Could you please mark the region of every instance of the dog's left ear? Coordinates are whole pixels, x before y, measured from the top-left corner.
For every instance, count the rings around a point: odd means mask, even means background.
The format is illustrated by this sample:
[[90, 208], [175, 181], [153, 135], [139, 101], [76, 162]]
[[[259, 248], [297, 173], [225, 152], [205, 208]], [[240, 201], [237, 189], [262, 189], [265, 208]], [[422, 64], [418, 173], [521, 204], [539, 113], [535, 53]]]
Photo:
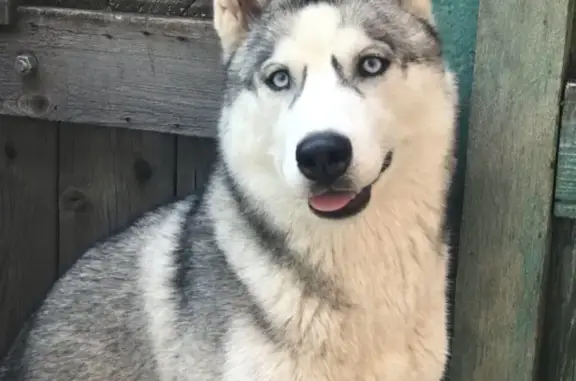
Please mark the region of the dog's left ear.
[[400, 6], [416, 16], [422, 19], [426, 20], [432, 24], [434, 24], [433, 12], [432, 7], [432, 0], [399, 0]]
[[261, 15], [264, 0], [213, 0], [214, 14], [214, 26], [220, 40], [223, 51], [225, 61], [245, 38], [249, 30], [251, 23]]

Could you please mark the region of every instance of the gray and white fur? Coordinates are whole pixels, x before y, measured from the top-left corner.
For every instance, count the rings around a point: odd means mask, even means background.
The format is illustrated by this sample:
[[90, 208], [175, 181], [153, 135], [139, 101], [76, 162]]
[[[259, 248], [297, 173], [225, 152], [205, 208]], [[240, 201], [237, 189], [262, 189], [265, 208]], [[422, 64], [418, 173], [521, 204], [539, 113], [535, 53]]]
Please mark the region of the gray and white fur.
[[444, 63], [429, 0], [214, 0], [214, 24], [221, 41], [227, 82], [218, 130], [219, 157], [205, 191], [148, 213], [128, 229], [89, 250], [54, 287], [0, 367], [1, 381], [131, 381], [441, 381], [447, 357], [446, 282], [448, 258], [443, 232], [446, 195], [451, 174], [454, 127], [456, 116], [456, 84]]

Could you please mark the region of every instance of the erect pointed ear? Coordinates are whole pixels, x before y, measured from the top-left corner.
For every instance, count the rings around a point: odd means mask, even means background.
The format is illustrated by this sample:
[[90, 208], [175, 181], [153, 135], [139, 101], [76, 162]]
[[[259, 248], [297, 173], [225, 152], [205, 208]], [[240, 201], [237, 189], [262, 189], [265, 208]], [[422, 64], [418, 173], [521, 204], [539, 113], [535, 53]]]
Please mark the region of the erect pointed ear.
[[434, 22], [432, 6], [432, 0], [399, 0], [401, 7], [405, 9], [409, 12], [422, 19], [427, 21], [434, 26]]
[[263, 0], [213, 0], [214, 12], [214, 26], [216, 31], [219, 36], [225, 59], [236, 49], [246, 36], [251, 23], [261, 15]]

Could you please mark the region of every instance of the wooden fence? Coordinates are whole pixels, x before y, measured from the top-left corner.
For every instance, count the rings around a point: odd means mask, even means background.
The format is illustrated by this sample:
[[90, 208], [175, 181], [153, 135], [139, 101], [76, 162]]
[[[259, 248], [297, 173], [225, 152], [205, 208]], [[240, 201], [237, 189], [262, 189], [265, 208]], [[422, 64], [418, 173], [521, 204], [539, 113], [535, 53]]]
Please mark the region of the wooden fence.
[[84, 125], [72, 125], [15, 117], [0, 117], [0, 124], [0, 219], [0, 353], [11, 342], [24, 319], [40, 302], [56, 278], [70, 267], [81, 253], [95, 242], [127, 224], [142, 213], [160, 203], [190, 192], [206, 179], [208, 168], [215, 155], [215, 145], [212, 139], [169, 135], [161, 133]]
[[[78, 256], [96, 240], [106, 237], [156, 205], [192, 191], [204, 181], [215, 155], [214, 126], [217, 115], [222, 77], [219, 67], [218, 45], [210, 25], [211, 0], [160, 1], [72, 0], [31, 0], [19, 3], [20, 8], [9, 17], [0, 17], [0, 355], [6, 351], [24, 320], [39, 304], [55, 280], [74, 263]], [[38, 67], [19, 67], [17, 59], [34, 59]], [[7, 7], [8, 0], [0, 0], [0, 12]], [[12, 25], [1, 25], [8, 18]]]
[[[110, 234], [153, 206], [189, 192], [204, 182], [215, 155], [214, 135], [222, 78], [215, 35], [211, 27], [211, 0], [24, 0], [11, 26], [3, 26], [2, 10], [11, 0], [0, 0], [0, 357], [26, 318], [38, 305], [51, 285], [94, 241]], [[573, 12], [571, 0], [480, 0], [473, 94], [467, 153], [464, 196], [457, 272], [453, 281], [454, 300], [453, 353], [448, 379], [455, 381], [576, 381], [576, 211], [570, 215], [576, 196], [576, 186], [571, 186], [572, 144], [576, 148], [576, 134], [570, 129], [576, 96], [566, 89], [563, 127], [565, 150], [561, 152], [558, 172], [556, 163], [558, 128], [565, 81], [576, 78], [576, 62], [570, 41]]]

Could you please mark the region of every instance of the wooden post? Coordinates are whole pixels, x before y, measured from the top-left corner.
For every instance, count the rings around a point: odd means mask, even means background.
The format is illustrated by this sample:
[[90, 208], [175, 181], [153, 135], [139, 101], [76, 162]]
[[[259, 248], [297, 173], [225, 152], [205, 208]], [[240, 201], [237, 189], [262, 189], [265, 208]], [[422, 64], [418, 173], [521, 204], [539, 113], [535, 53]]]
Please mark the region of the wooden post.
[[550, 240], [557, 130], [567, 48], [567, 33], [572, 12], [570, 0], [543, 1], [539, 0], [480, 0], [471, 116], [470, 121], [458, 271], [455, 287], [454, 334], [450, 375], [450, 381], [530, 381], [534, 378], [538, 348], [543, 286]]

